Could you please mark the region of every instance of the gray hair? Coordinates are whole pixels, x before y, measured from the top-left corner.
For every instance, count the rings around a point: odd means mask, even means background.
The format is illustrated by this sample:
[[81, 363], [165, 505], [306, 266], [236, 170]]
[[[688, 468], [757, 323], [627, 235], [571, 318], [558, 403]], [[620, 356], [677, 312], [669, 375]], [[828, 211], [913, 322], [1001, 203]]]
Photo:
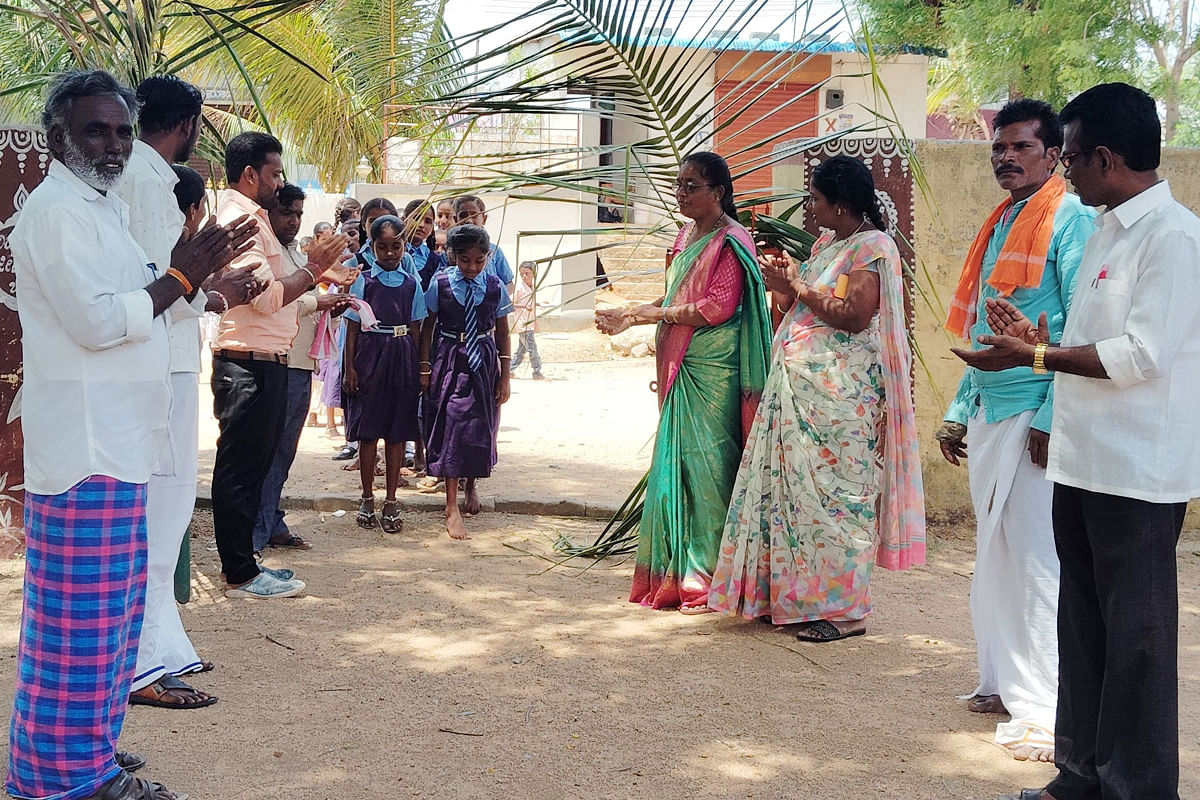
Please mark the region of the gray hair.
[[54, 78], [48, 90], [46, 102], [42, 115], [42, 125], [48, 132], [50, 127], [55, 124], [65, 125], [73, 103], [77, 98], [101, 95], [116, 95], [123, 99], [130, 110], [131, 118], [136, 116], [138, 105], [133, 91], [119, 82], [109, 72], [102, 70], [73, 70], [61, 73]]

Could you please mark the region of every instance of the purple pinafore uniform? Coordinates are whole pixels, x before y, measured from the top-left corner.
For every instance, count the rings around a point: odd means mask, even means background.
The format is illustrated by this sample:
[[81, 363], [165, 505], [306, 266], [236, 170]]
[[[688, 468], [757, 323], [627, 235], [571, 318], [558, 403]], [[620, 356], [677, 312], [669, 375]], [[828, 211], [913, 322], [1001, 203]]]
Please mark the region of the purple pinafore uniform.
[[347, 396], [347, 441], [382, 439], [392, 443], [418, 440], [420, 433], [418, 410], [420, 391], [418, 369], [417, 331], [413, 324], [414, 295], [419, 291], [418, 280], [411, 276], [398, 286], [389, 286], [373, 275], [365, 275], [362, 296], [376, 316], [382, 329], [409, 326], [408, 334], [397, 336], [393, 332], [360, 331], [353, 363], [358, 375], [359, 393]]
[[[496, 441], [499, 423], [499, 405], [496, 400], [496, 390], [500, 372], [495, 339], [490, 334], [477, 340], [481, 359], [481, 367], [473, 372], [469, 365], [466, 347], [456, 337], [466, 328], [465, 310], [453, 294], [448, 270], [433, 275], [430, 292], [436, 288], [438, 324], [432, 343], [430, 388], [426, 399], [425, 418], [427, 427], [426, 456], [428, 473], [436, 477], [488, 478], [497, 460]], [[483, 334], [494, 329], [498, 310], [507, 300], [505, 290], [494, 275], [484, 273], [486, 287], [483, 300], [476, 308], [477, 334]]]

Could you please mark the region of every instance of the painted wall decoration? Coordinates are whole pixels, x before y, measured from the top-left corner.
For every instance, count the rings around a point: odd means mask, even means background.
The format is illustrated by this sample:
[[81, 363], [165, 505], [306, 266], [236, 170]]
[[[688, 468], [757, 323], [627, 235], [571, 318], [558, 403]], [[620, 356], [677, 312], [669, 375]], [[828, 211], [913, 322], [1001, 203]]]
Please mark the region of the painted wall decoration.
[[[861, 139], [843, 138], [805, 150], [796, 160], [803, 159], [806, 187], [813, 168], [833, 155], [847, 155], [860, 159], [871, 170], [876, 189], [876, 194], [905, 264], [914, 264], [913, 240], [914, 234], [914, 185], [908, 149], [895, 139], [865, 138]], [[810, 230], [816, 230], [810, 211], [805, 211], [805, 227]]]
[[24, 201], [45, 176], [50, 160], [44, 133], [40, 129], [18, 126], [0, 126], [0, 557], [10, 557], [20, 551], [23, 544], [23, 460], [20, 421], [13, 417], [14, 405], [22, 380], [21, 331], [18, 318], [13, 263], [8, 244], [8, 239]]

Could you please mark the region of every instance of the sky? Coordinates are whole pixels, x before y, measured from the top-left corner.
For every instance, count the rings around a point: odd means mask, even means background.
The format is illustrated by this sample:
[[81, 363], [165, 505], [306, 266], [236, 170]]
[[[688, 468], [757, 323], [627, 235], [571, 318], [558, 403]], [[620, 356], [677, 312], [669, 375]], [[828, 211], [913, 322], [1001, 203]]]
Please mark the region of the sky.
[[[520, 17], [538, 4], [537, 0], [449, 0], [447, 7], [447, 22], [454, 35], [459, 36], [513, 19]], [[772, 31], [778, 23], [792, 12], [796, 4], [793, 0], [768, 0], [755, 22], [748, 28], [748, 32]], [[751, 0], [694, 0], [691, 7], [691, 16], [699, 22], [706, 20], [714, 7], [727, 8], [744, 8]], [[838, 0], [810, 0], [812, 20], [823, 20], [842, 9], [842, 3]], [[783, 39], [791, 39], [792, 30], [790, 25], [778, 31]], [[680, 32], [686, 32], [687, 25], [685, 21], [671, 20]], [[616, 0], [620, 2], [639, 3], [643, 0]], [[843, 38], [849, 30], [843, 25]], [[677, 2], [676, 7], [682, 7], [685, 3]]]

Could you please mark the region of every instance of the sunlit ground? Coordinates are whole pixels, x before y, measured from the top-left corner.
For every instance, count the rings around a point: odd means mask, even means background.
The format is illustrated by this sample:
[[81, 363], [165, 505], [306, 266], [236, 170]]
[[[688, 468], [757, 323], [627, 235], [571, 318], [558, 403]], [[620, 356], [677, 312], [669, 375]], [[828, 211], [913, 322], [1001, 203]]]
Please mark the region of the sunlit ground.
[[[975, 659], [967, 608], [972, 542], [958, 531], [941, 531], [931, 550], [930, 566], [905, 573], [876, 572], [874, 616], [868, 636], [830, 645], [803, 645], [770, 625], [646, 610], [626, 602], [632, 562], [555, 566], [551, 546], [559, 534], [585, 540], [599, 529], [590, 522], [489, 515], [470, 521], [474, 539], [452, 544], [433, 515], [410, 516], [404, 533], [394, 536], [358, 530], [349, 517], [321, 519], [312, 513], [298, 518], [296, 530], [317, 543], [310, 553], [270, 554], [270, 564], [294, 566], [310, 586], [307, 598], [266, 602], [226, 601], [219, 592], [206, 520], [198, 518], [193, 599], [183, 614], [201, 653], [219, 667], [193, 681], [222, 697], [217, 706], [196, 711], [131, 710], [122, 744], [151, 757], [144, 774], [198, 798], [453, 798], [984, 798], [1046, 781], [1052, 768], [1015, 762], [990, 741], [997, 718], [971, 714], [953, 697], [974, 687]], [[1200, 795], [1200, 540], [1191, 532], [1181, 547], [1182, 797]], [[11, 703], [21, 562], [0, 562], [0, 703]]]

